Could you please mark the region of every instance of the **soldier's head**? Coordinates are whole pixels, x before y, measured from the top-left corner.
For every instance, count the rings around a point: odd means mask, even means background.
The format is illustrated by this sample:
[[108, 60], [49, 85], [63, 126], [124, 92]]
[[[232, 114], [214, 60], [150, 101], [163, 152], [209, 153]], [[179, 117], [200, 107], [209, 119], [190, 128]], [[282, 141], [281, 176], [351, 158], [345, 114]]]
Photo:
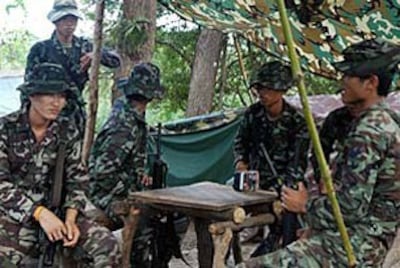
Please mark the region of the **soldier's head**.
[[62, 34], [67, 35], [72, 35], [76, 28], [77, 24], [77, 20], [81, 17], [77, 8], [76, 0], [55, 0], [53, 6], [52, 10], [48, 14], [48, 19], [56, 25], [56, 30]]
[[163, 89], [160, 82], [160, 72], [159, 68], [155, 65], [151, 63], [141, 63], [134, 66], [129, 77], [127, 78], [121, 78], [118, 82], [118, 87], [128, 99], [143, 102], [149, 102], [155, 98], [161, 99], [163, 94]]
[[389, 92], [394, 75], [397, 70], [397, 66], [400, 61], [400, 46], [391, 43], [379, 38], [369, 40], [365, 40], [347, 47], [343, 52], [344, 60], [334, 64], [334, 68], [343, 74], [341, 91], [343, 103], [353, 105], [364, 102], [365, 99], [375, 94], [378, 96], [386, 96]]
[[64, 69], [61, 65], [50, 63], [40, 63], [33, 67], [32, 72], [27, 81], [17, 88], [20, 91], [29, 97], [30, 106], [30, 110], [35, 113], [40, 115], [45, 118], [50, 120], [54, 120], [65, 106], [68, 97], [71, 92]]
[[250, 88], [259, 98], [261, 102], [267, 107], [281, 100], [283, 95], [294, 85], [294, 81], [292, 75], [290, 67], [278, 61], [274, 61], [263, 64], [251, 77], [250, 82]]

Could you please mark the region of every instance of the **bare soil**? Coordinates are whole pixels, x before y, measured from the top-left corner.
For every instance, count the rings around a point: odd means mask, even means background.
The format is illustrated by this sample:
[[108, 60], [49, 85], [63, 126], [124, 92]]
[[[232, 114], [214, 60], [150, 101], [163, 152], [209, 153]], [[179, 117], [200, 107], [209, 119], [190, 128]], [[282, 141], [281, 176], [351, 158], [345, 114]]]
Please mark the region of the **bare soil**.
[[[197, 243], [196, 234], [194, 228], [194, 224], [191, 222], [185, 235], [182, 241], [181, 246], [182, 253], [185, 259], [189, 264], [193, 268], [199, 267], [197, 259]], [[250, 255], [257, 245], [258, 244], [252, 243], [245, 243], [241, 245], [243, 258], [244, 260], [248, 259]], [[173, 258], [170, 262], [169, 267], [172, 268], [188, 268], [188, 266], [180, 259]], [[230, 267], [232, 267], [234, 263], [232, 253], [228, 261]]]

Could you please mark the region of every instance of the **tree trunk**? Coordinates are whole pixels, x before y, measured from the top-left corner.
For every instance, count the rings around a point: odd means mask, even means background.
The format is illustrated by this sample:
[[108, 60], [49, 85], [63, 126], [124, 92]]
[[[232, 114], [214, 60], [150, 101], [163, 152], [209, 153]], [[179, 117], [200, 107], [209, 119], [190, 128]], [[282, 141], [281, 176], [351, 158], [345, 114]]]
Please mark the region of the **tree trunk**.
[[212, 109], [215, 85], [220, 53], [221, 52], [224, 34], [221, 32], [215, 30], [203, 29], [200, 34], [196, 47], [196, 51], [194, 63], [192, 70], [188, 101], [188, 106], [186, 111], [186, 115], [188, 117], [202, 114], [210, 112]]
[[100, 63], [102, 40], [103, 21], [104, 15], [105, 0], [99, 0], [96, 4], [95, 16], [96, 16], [95, 22], [94, 33], [93, 55], [93, 59], [91, 64], [89, 90], [89, 98], [87, 119], [85, 129], [83, 145], [82, 152], [82, 163], [86, 164], [88, 160], [92, 143], [93, 143], [98, 103], [98, 78]]
[[[117, 71], [115, 75], [115, 79], [128, 76], [133, 66], [138, 63], [143, 62], [150, 62], [152, 58], [153, 54], [155, 41], [156, 21], [156, 14], [157, 0], [123, 0], [123, 18], [126, 19], [143, 18], [149, 21], [146, 27], [146, 31], [147, 39], [142, 45], [135, 49], [134, 53], [128, 53], [124, 50], [118, 49], [121, 59], [121, 67]], [[114, 99], [121, 95], [117, 90], [114, 84], [113, 89], [112, 100], [116, 100]]]

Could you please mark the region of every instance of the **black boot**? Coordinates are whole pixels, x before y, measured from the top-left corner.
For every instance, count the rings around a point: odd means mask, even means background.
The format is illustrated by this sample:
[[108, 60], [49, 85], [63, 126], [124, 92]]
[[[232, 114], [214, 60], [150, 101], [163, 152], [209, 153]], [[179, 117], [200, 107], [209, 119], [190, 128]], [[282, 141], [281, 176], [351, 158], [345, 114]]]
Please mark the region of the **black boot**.
[[251, 258], [260, 256], [272, 252], [277, 248], [277, 244], [279, 239], [279, 235], [275, 234], [270, 232], [266, 238], [259, 244], [255, 251], [251, 254]]

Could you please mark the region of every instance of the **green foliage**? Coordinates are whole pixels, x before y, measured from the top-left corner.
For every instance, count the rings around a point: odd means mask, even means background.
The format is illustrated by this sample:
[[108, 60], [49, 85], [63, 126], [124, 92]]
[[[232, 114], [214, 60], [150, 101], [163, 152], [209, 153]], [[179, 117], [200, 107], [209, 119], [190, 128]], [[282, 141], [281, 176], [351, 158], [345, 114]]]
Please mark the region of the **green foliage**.
[[112, 44], [119, 48], [123, 51], [125, 51], [129, 54], [133, 54], [137, 49], [142, 44], [147, 41], [147, 34], [146, 29], [148, 28], [149, 22], [146, 18], [136, 18], [131, 20], [122, 18], [112, 24], [108, 30], [110, 39]]
[[25, 68], [25, 63], [27, 54], [32, 43], [34, 39], [33, 35], [27, 31], [19, 30], [14, 30], [12, 31], [2, 32], [0, 35], [0, 70], [20, 70]]

